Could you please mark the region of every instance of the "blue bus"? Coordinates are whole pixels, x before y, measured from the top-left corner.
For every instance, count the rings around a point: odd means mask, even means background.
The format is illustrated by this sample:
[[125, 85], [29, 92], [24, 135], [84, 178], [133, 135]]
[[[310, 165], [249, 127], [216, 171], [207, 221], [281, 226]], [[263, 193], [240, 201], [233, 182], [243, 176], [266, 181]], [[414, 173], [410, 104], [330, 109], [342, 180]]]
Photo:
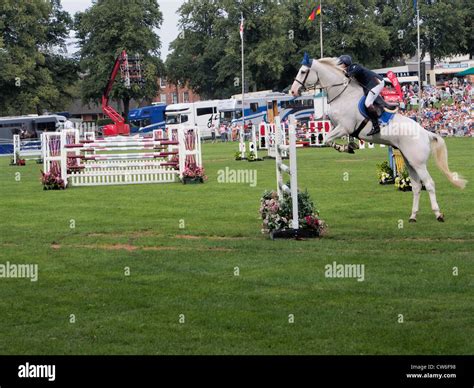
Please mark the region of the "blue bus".
[[[278, 104], [278, 113], [282, 120], [286, 120], [289, 115], [295, 115], [296, 119], [302, 121], [307, 121], [315, 115], [314, 95], [303, 96], [296, 98], [287, 94], [275, 92], [255, 92], [245, 96], [245, 120], [246, 124], [259, 125], [262, 121], [269, 122], [273, 120], [273, 115], [277, 113], [272, 112], [272, 107], [271, 102], [276, 100]], [[241, 95], [235, 95], [230, 99], [221, 101], [218, 107], [220, 114], [220, 120], [221, 124], [230, 125], [242, 125], [242, 106]]]
[[129, 112], [128, 119], [131, 129], [131, 133], [144, 133], [151, 132], [157, 129], [165, 129], [165, 117], [166, 103], [155, 103], [152, 105], [134, 109]]

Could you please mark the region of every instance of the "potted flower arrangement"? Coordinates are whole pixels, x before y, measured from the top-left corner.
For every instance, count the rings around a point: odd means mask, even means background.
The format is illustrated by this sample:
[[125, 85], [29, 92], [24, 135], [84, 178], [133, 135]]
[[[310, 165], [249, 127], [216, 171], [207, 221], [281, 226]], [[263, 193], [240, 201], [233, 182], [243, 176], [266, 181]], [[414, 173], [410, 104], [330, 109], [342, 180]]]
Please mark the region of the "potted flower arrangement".
[[401, 172], [401, 174], [395, 178], [395, 186], [398, 190], [403, 191], [411, 191], [412, 189], [411, 182], [408, 171], [406, 168]]
[[207, 177], [204, 173], [205, 171], [203, 167], [200, 167], [194, 164], [185, 167], [183, 174], [182, 179], [183, 184], [192, 184], [203, 183], [207, 178]]
[[46, 173], [42, 172], [42, 176], [41, 180], [43, 185], [43, 189], [46, 190], [60, 190], [65, 189], [65, 183], [63, 179], [57, 174], [53, 172], [50, 172]]
[[[279, 201], [278, 194], [274, 191], [266, 191], [261, 198], [261, 205], [259, 211], [263, 221], [262, 228], [262, 233], [270, 235], [272, 239], [279, 238], [286, 238], [295, 236], [292, 226], [292, 201], [291, 196], [284, 194], [283, 198]], [[298, 231], [297, 237], [301, 238], [305, 238], [323, 236], [327, 230], [327, 226], [325, 222], [319, 218], [319, 214], [315, 208], [314, 204], [307, 191], [302, 192], [298, 191], [298, 208], [300, 229]]]
[[16, 163], [14, 163], [14, 158], [11, 159], [10, 164], [11, 165], [21, 166], [25, 166], [26, 164], [26, 160], [20, 158], [20, 155], [17, 151], [16, 156]]
[[262, 161], [264, 160], [262, 159], [257, 157], [254, 151], [250, 151], [247, 155], [246, 157], [249, 162]]
[[389, 184], [393, 184], [395, 181], [395, 179], [393, 171], [388, 162], [389, 161], [384, 161], [384, 162], [378, 165], [377, 166], [377, 173], [379, 181], [379, 184], [385, 185]]
[[245, 159], [246, 158], [242, 158], [242, 153], [240, 151], [236, 151], [234, 155], [236, 161], [240, 161]]

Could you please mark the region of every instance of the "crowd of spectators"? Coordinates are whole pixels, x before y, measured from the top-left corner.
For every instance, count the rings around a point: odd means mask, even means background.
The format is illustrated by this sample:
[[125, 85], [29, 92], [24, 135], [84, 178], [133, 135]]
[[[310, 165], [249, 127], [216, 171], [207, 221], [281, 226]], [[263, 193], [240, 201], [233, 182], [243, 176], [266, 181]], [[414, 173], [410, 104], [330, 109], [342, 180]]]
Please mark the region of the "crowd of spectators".
[[[474, 136], [474, 87], [468, 82], [464, 82], [458, 83], [449, 82], [442, 87], [426, 86], [422, 92], [421, 107], [421, 115], [418, 102], [418, 84], [404, 85], [402, 88], [404, 98], [400, 105], [400, 113], [417, 121], [427, 130], [438, 133], [443, 136]], [[238, 141], [239, 137], [240, 127], [235, 125], [226, 125], [222, 124], [219, 128], [213, 128], [213, 142], [218, 137], [223, 141]], [[250, 121], [245, 126], [244, 132], [246, 141], [250, 139], [250, 134], [251, 122]], [[306, 123], [298, 123], [297, 129], [301, 132], [307, 132], [308, 129]]]
[[417, 93], [417, 85], [404, 86], [403, 90], [404, 96], [404, 102], [400, 103], [401, 113], [419, 122], [427, 130], [438, 133], [443, 136], [474, 136], [474, 106], [473, 102], [474, 98], [474, 88], [469, 82], [463, 82], [459, 84], [450, 82], [439, 88], [429, 86], [425, 88], [422, 93], [421, 106], [421, 114], [419, 113]]

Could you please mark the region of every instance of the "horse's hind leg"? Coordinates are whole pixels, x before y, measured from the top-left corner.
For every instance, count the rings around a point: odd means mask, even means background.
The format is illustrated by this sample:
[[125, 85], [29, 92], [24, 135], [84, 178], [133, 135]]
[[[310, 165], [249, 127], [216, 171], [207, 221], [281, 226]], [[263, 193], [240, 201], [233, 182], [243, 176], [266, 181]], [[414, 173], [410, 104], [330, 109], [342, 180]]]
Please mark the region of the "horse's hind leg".
[[413, 195], [413, 199], [412, 212], [410, 217], [409, 222], [416, 222], [417, 213], [419, 209], [419, 203], [422, 186], [421, 180], [418, 175], [414, 169], [405, 159], [405, 164], [407, 167], [410, 176]]
[[428, 171], [425, 164], [421, 166], [416, 168], [415, 167], [416, 172], [424, 185], [429, 195], [432, 209], [438, 221], [444, 222], [444, 215], [440, 211], [436, 198], [435, 188], [435, 184]]

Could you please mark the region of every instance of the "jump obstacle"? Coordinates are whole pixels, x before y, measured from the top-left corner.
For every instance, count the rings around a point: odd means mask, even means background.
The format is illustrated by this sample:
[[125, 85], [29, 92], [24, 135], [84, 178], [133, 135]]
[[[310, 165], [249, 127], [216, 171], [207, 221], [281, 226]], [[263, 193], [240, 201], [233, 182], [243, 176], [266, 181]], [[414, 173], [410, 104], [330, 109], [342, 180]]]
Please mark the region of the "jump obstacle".
[[[368, 142], [362, 141], [364, 140], [359, 140], [359, 149], [374, 149], [375, 147], [375, 143]], [[384, 144], [380, 144], [381, 149], [387, 146]]]
[[393, 176], [395, 177], [401, 174], [405, 168], [405, 162], [400, 150], [396, 149], [392, 147], [388, 147], [388, 152], [389, 164], [393, 172]]
[[322, 120], [318, 121], [309, 121], [309, 134], [308, 132], [307, 137], [310, 143], [309, 145], [313, 147], [321, 147], [325, 146], [326, 140], [332, 128], [332, 123], [328, 120]]
[[16, 134], [13, 137], [13, 164], [16, 165], [18, 164], [19, 160], [35, 160], [39, 162], [43, 159], [43, 145], [42, 147], [43, 139], [43, 134], [40, 135], [40, 139], [32, 140], [24, 140], [20, 139], [20, 135]]
[[[74, 129], [51, 133], [45, 133], [43, 166], [45, 173], [53, 172], [64, 180], [66, 186], [89, 186], [177, 182], [182, 176], [187, 167], [195, 166], [202, 167], [201, 144], [199, 132], [197, 128], [190, 129], [180, 128], [176, 130], [168, 130], [166, 138], [164, 130], [155, 130], [152, 137], [129, 137], [119, 136], [97, 139], [90, 133], [85, 134], [85, 138], [80, 141], [78, 131]], [[132, 153], [123, 153], [123, 151], [136, 151]]]
[[[253, 124], [251, 128], [250, 138], [248, 141], [248, 147], [249, 153], [253, 151], [254, 159], [250, 161], [260, 161], [264, 159], [258, 159], [258, 149], [261, 149], [259, 142], [257, 140], [258, 135], [257, 132], [257, 127]], [[239, 132], [239, 147], [240, 157], [242, 161], [248, 159], [246, 154], [247, 150], [247, 145], [245, 141], [245, 135], [241, 129]], [[259, 126], [265, 125], [267, 124], [263, 123]]]
[[[277, 144], [284, 145], [288, 145], [287, 136], [288, 131], [287, 126], [279, 121], [279, 125], [274, 124], [260, 123], [260, 135], [263, 131], [266, 135], [265, 139], [265, 143], [267, 146], [267, 154], [266, 158], [276, 159], [277, 155]], [[282, 156], [284, 159], [288, 158], [287, 150], [282, 152]], [[277, 132], [279, 132], [278, 138], [281, 143], [277, 143]]]
[[[276, 166], [277, 194], [279, 199], [282, 200], [284, 193], [291, 196], [292, 204], [292, 228], [295, 235], [299, 229], [298, 193], [297, 172], [296, 143], [296, 132], [294, 126], [290, 125], [288, 130], [289, 138], [289, 144], [285, 144], [286, 139], [283, 137], [284, 131], [279, 117], [275, 117], [275, 142], [276, 158], [275, 156]], [[290, 178], [290, 188], [284, 182], [284, 173], [288, 174]], [[289, 155], [289, 165], [284, 164], [283, 161], [284, 155]]]
[[249, 152], [254, 154], [254, 161], [259, 161], [264, 160], [259, 158], [258, 157], [258, 151], [257, 132], [257, 127], [254, 125], [252, 125], [251, 130], [251, 137], [248, 144]]

